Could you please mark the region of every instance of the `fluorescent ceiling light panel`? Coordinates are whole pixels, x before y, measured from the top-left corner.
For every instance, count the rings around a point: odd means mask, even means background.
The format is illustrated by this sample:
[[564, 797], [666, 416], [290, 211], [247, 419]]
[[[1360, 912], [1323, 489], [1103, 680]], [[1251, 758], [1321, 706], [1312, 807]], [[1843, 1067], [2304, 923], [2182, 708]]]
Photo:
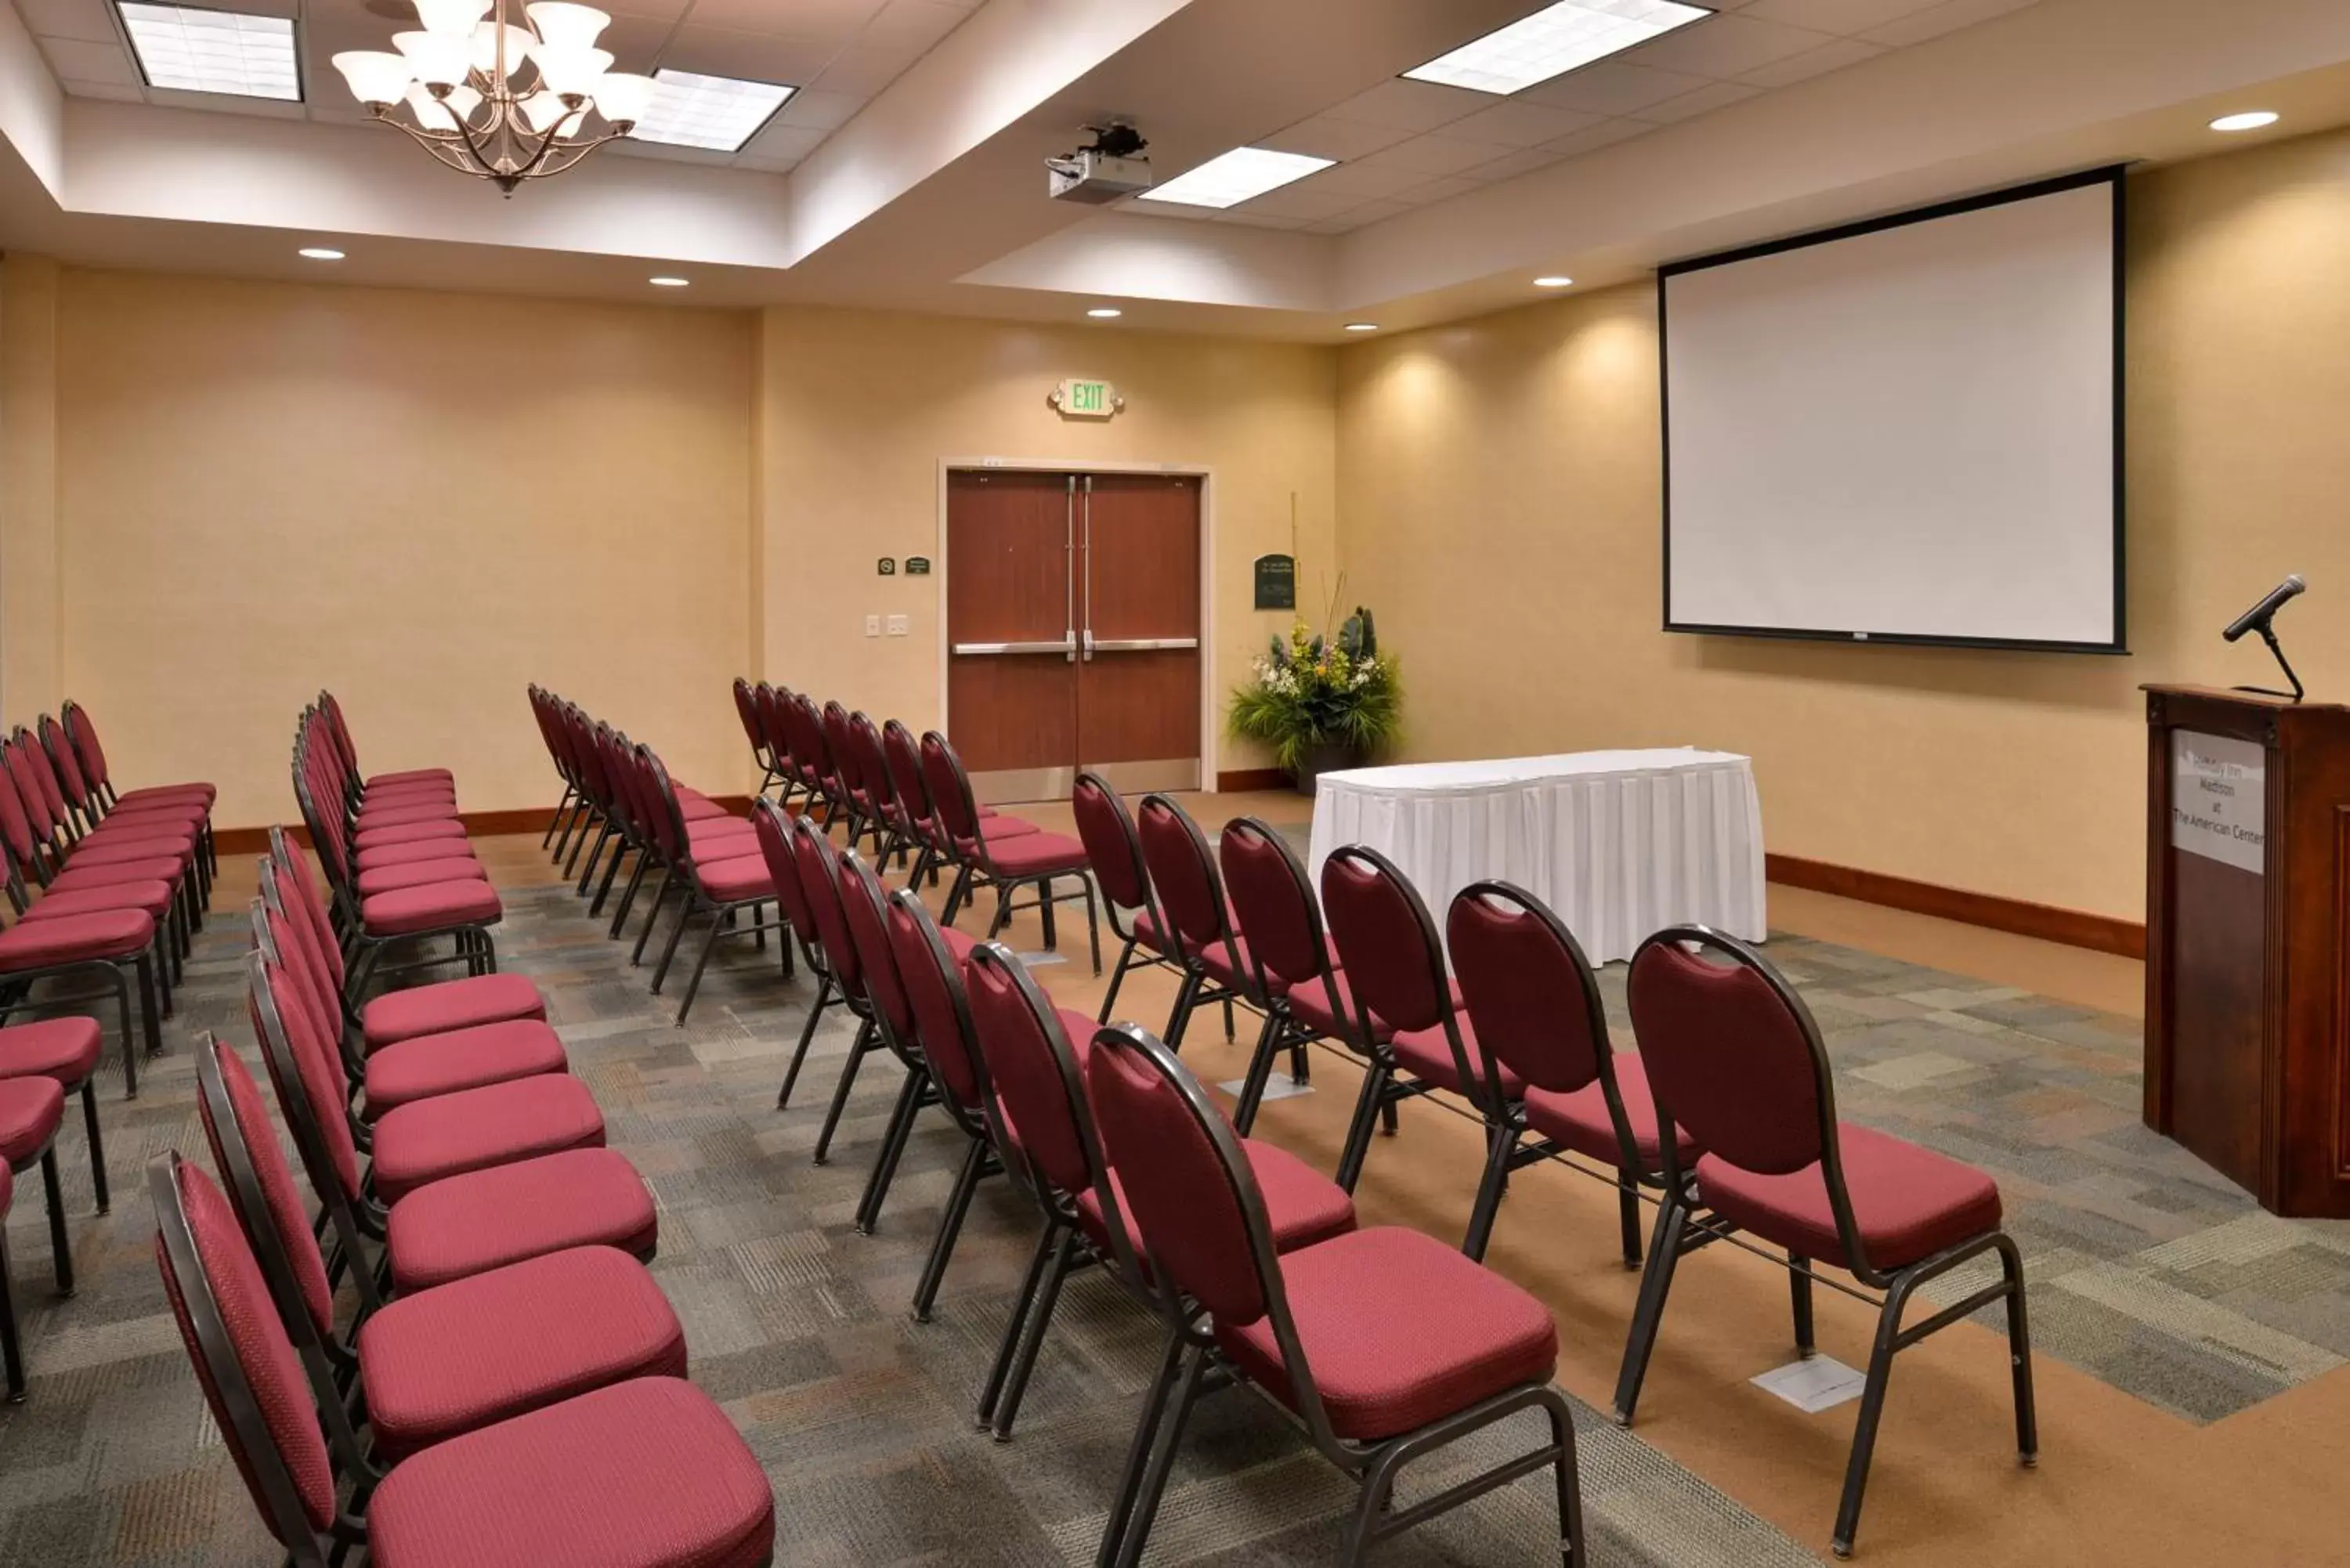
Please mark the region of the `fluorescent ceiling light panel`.
[[1255, 148], [1239, 148], [1223, 154], [1141, 194], [1138, 199], [1220, 209], [1240, 204], [1334, 165], [1334, 160]]
[[1499, 95], [1510, 95], [1715, 14], [1710, 9], [1672, 0], [1561, 0], [1404, 74], [1406, 78]]
[[738, 152], [796, 92], [797, 88], [780, 84], [705, 75], [662, 67], [652, 73], [656, 87], [651, 103], [630, 133], [632, 139], [728, 152]]
[[287, 18], [123, 0], [119, 8], [146, 83], [155, 88], [296, 101], [303, 98], [294, 42], [294, 23]]

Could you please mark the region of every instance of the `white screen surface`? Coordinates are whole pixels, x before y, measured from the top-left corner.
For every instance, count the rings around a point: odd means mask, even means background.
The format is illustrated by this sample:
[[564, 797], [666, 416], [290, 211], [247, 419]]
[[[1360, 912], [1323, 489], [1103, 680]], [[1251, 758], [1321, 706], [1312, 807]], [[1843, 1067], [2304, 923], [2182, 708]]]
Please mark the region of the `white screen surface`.
[[2116, 181], [2103, 181], [1666, 274], [1663, 279], [1668, 466], [1666, 622], [1674, 628], [2115, 648], [2122, 639], [2117, 590]]

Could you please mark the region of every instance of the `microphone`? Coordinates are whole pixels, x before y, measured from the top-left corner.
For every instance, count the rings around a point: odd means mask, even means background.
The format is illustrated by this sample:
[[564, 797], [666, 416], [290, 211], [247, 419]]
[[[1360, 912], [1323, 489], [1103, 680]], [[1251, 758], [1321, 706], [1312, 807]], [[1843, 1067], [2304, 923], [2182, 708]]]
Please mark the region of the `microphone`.
[[2282, 606], [2305, 590], [2307, 585], [2303, 577], [2298, 573], [2288, 576], [2261, 600], [2246, 611], [2224, 630], [2223, 639], [2231, 643], [2240, 639], [2249, 632], [2265, 628]]

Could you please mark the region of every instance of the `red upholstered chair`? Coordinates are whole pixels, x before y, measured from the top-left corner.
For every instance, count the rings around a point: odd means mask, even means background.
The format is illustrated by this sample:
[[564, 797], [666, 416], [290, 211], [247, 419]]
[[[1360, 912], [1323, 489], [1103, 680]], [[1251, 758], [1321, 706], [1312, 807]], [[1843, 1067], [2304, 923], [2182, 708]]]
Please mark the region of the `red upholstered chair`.
[[526, 687], [526, 696], [550, 761], [564, 786], [558, 803], [541, 840], [543, 850], [555, 843], [558, 831], [564, 830], [581, 803], [577, 778], [561, 734], [553, 695], [533, 682]]
[[807, 784], [794, 752], [786, 706], [792, 695], [787, 690], [763, 681], [754, 690], [753, 696], [759, 730], [775, 769], [775, 794], [772, 798], [779, 805], [788, 804], [795, 794], [807, 794]]
[[577, 1147], [445, 1176], [385, 1203], [369, 1190], [356, 1126], [345, 1112], [348, 1090], [331, 1054], [312, 1049], [305, 1032], [290, 1029], [265, 976], [265, 959], [255, 953], [246, 998], [279, 1110], [337, 1247], [330, 1269], [348, 1272], [365, 1309], [372, 1312], [384, 1297], [372, 1249], [380, 1247], [383, 1270], [396, 1292], [424, 1290], [540, 1254], [574, 1247], [613, 1246], [649, 1261], [658, 1249], [658, 1214], [641, 1178], [623, 1155], [600, 1146]]
[[[208, 798], [195, 796], [170, 797], [108, 811], [81, 773], [79, 761], [62, 724], [53, 715], [42, 714], [37, 722], [38, 745], [47, 797], [74, 850], [99, 847], [101, 833], [151, 840], [178, 840], [186, 829], [190, 840], [183, 857], [175, 852], [168, 857], [184, 860], [181, 872], [190, 894], [191, 924], [200, 927], [215, 868]], [[131, 858], [130, 849], [118, 846], [96, 860]], [[141, 855], [162, 848], [161, 845], [148, 843]]]
[[192, 801], [203, 806], [207, 814], [203, 837], [208, 874], [217, 870], [217, 858], [209, 824], [209, 809], [217, 796], [214, 785], [201, 781], [120, 791], [110, 779], [108, 763], [94, 724], [86, 710], [68, 698], [60, 704], [62, 723], [82, 776], [96, 804], [109, 815], [125, 808], [182, 804]]
[[771, 748], [764, 732], [753, 687], [747, 678], [738, 676], [733, 682], [733, 694], [738, 719], [751, 749], [754, 760], [762, 768], [762, 777], [754, 794], [764, 795], [781, 777], [777, 758]]
[[[1080, 773], [1070, 798], [1075, 823], [1102, 898], [1105, 917], [1120, 947], [1097, 1017], [1105, 1023], [1111, 1018], [1123, 981], [1130, 968], [1166, 967], [1189, 979], [1188, 968], [1176, 956], [1151, 888], [1149, 875], [1135, 821], [1116, 789], [1096, 773]], [[1131, 911], [1126, 926], [1120, 924], [1120, 910]]]
[[[1797, 1352], [1814, 1354], [1811, 1288], [1814, 1262], [1839, 1267], [1881, 1296], [1879, 1318], [1832, 1542], [1837, 1556], [1850, 1555], [1894, 1355], [1993, 1302], [2005, 1302], [2018, 1451], [2026, 1467], [2036, 1462], [2037, 1440], [2024, 1282], [2019, 1250], [2002, 1230], [2000, 1191], [1988, 1175], [1910, 1142], [1837, 1119], [1831, 1063], [1815, 1022], [1795, 991], [1745, 942], [1700, 926], [1675, 926], [1649, 936], [1636, 951], [1627, 989], [1660, 1127], [1686, 1130], [1701, 1151], [1690, 1165], [1676, 1137], [1659, 1137], [1666, 1190], [1615, 1399], [1618, 1422], [1630, 1424], [1679, 1260], [1683, 1253], [1741, 1231], [1788, 1255]], [[1918, 1288], [1989, 1252], [1997, 1255], [2002, 1278], [1905, 1327], [1904, 1312]]]
[[[373, 1442], [372, 1460], [388, 1463], [491, 1424], [631, 1377], [687, 1375], [683, 1331], [661, 1290], [641, 1262], [610, 1247], [577, 1248], [544, 1255], [389, 1302], [338, 1331], [328, 1268], [258, 1086], [234, 1050], [207, 1033], [198, 1046], [199, 1111], [209, 1146], [235, 1214], [307, 1371], [328, 1427], [349, 1455], [362, 1452], [343, 1405], [355, 1384]], [[354, 1480], [371, 1488], [380, 1474], [364, 1460]]]
[[[941, 919], [951, 927], [962, 904], [983, 888], [993, 888], [997, 904], [986, 936], [993, 940], [1019, 908], [1014, 895], [1023, 887], [1035, 889], [1031, 907], [1039, 912], [1046, 949], [1057, 948], [1055, 911], [1056, 902], [1081, 898], [1085, 908], [1094, 973], [1101, 972], [1098, 925], [1085, 846], [1077, 838], [1045, 831], [1005, 832], [1006, 817], [983, 815], [960, 758], [944, 736], [932, 731], [920, 739], [920, 763], [930, 801], [958, 870]], [[1055, 880], [1076, 883], [1076, 891], [1055, 895]]]
[[[908, 877], [908, 886], [920, 886], [925, 874], [935, 886], [941, 868], [954, 862], [954, 846], [938, 818], [923, 772], [919, 742], [902, 722], [893, 718], [884, 725], [881, 732], [885, 765], [890, 776], [893, 794], [905, 817], [917, 857]], [[976, 808], [990, 835], [1000, 840], [1035, 833], [1040, 829], [1026, 820], [1002, 815], [982, 805]]]
[[1250, 960], [1236, 934], [1216, 860], [1200, 829], [1178, 802], [1161, 793], [1144, 797], [1136, 821], [1141, 851], [1157, 899], [1157, 916], [1165, 921], [1170, 957], [1184, 973], [1163, 1034], [1179, 1050], [1192, 1013], [1201, 1006], [1222, 1002], [1227, 1039], [1234, 1035], [1232, 1001], [1246, 994]]
[[[39, 1165], [48, 1216], [54, 1276], [57, 1293], [70, 1298], [75, 1289], [70, 1244], [67, 1234], [54, 1142], [63, 1119], [63, 1090], [46, 1075], [0, 1080], [0, 1220], [4, 1220], [11, 1202], [15, 1179]], [[25, 1398], [26, 1380], [4, 1234], [0, 1232], [0, 1351], [4, 1351], [7, 1398], [13, 1402]]]
[[[791, 819], [788, 836], [798, 889], [808, 906], [810, 924], [838, 998], [858, 1021], [858, 1029], [843, 1064], [813, 1152], [815, 1164], [827, 1163], [831, 1142], [866, 1056], [884, 1047], [859, 952], [850, 934], [840, 894], [840, 852], [810, 816], [804, 813]], [[810, 1033], [804, 1029], [803, 1050]], [[790, 1072], [796, 1074], [797, 1057]]]
[[[1342, 1561], [1360, 1564], [1375, 1543], [1517, 1477], [1548, 1467], [1555, 1473], [1560, 1563], [1586, 1563], [1570, 1403], [1551, 1385], [1557, 1333], [1548, 1309], [1523, 1290], [1412, 1229], [1386, 1227], [1349, 1231], [1303, 1248], [1281, 1250], [1269, 1194], [1244, 1146], [1170, 1049], [1129, 1024], [1101, 1029], [1087, 1059], [1087, 1078], [1104, 1142], [1152, 1272], [1183, 1293], [1167, 1296], [1170, 1339], [1133, 1447], [1100, 1562], [1139, 1563], [1166, 1478], [1211, 1360], [1304, 1425], [1315, 1448], [1361, 1486]], [[1411, 1460], [1531, 1409], [1547, 1417], [1549, 1440], [1409, 1506], [1389, 1508], [1397, 1473]]]
[[447, 1563], [597, 1563], [601, 1568], [759, 1568], [772, 1560], [775, 1501], [765, 1476], [723, 1410], [688, 1383], [664, 1376], [625, 1380], [451, 1438], [398, 1463], [343, 1505], [336, 1477], [373, 1475], [343, 1422], [322, 1431], [296, 1348], [273, 1307], [269, 1287], [224, 1195], [203, 1172], [168, 1151], [149, 1165], [158, 1225], [157, 1256], [167, 1295], [213, 1415], [262, 1518], [296, 1568], [323, 1568], [361, 1543], [373, 1568], [446, 1568]]
[[834, 774], [830, 782], [843, 805], [847, 830], [847, 847], [854, 848], [865, 834], [873, 834], [878, 845], [886, 830], [864, 771], [864, 760], [856, 742], [853, 716], [845, 705], [834, 700], [825, 704], [820, 719]]
[[828, 829], [847, 808], [838, 794], [840, 784], [820, 711], [813, 699], [802, 692], [786, 693], [784, 709], [795, 770], [806, 792], [807, 806], [822, 805], [824, 826]]
[[366, 775], [361, 770], [348, 724], [338, 701], [330, 691], [321, 690], [316, 703], [342, 763], [361, 794], [380, 790], [407, 790], [429, 787], [446, 790], [453, 787], [453, 776], [446, 768], [432, 767]]
[[912, 888], [899, 888], [889, 895], [887, 937], [912, 1018], [914, 1033], [935, 1085], [939, 1104], [969, 1142], [913, 1298], [915, 1320], [928, 1321], [978, 1183], [1004, 1170], [987, 1116], [991, 1096], [962, 981], [963, 959], [974, 943], [940, 926]]
[[[54, 773], [31, 734], [21, 729], [0, 748], [0, 763], [8, 774], [13, 800], [0, 804], [0, 810], [21, 809], [33, 845], [29, 854], [19, 854], [20, 867], [42, 890], [43, 918], [121, 908], [141, 909], [156, 920], [162, 937], [158, 974], [167, 1009], [202, 909], [193, 867], [197, 854], [193, 827], [172, 821], [150, 830], [128, 817], [106, 825], [78, 843], [70, 836], [68, 809]], [[18, 853], [23, 841], [12, 821], [6, 834], [11, 853]]]
[[[1575, 937], [1552, 909], [1534, 895], [1507, 882], [1485, 881], [1462, 888], [1448, 911], [1447, 934], [1470, 1033], [1523, 1085], [1520, 1096], [1503, 1102], [1500, 1124], [1489, 1124], [1489, 1158], [1463, 1251], [1482, 1260], [1512, 1169], [1567, 1151], [1609, 1168], [1618, 1189], [1622, 1251], [1627, 1268], [1641, 1262], [1639, 1191], [1661, 1186], [1658, 1118], [1640, 1055], [1614, 1052], [1594, 971]], [[1679, 1132], [1684, 1163], [1696, 1158], [1696, 1146], [1684, 1128]]]
[[685, 817], [665, 767], [649, 747], [639, 743], [636, 750], [636, 789], [666, 858], [666, 876], [647, 921], [647, 935], [658, 918], [660, 900], [672, 889], [681, 894], [679, 916], [651, 980], [650, 991], [659, 994], [685, 929], [693, 919], [706, 915], [710, 922], [678, 1010], [676, 1023], [682, 1027], [712, 951], [721, 936], [754, 936], [763, 949], [770, 929], [785, 933], [781, 947], [784, 977], [790, 978], [788, 929], [782, 921], [763, 919], [764, 907], [779, 897], [751, 825], [728, 816], [723, 830], [701, 832]]
[[1230, 910], [1244, 961], [1240, 971], [1246, 995], [1265, 1015], [1234, 1113], [1234, 1126], [1244, 1135], [1253, 1128], [1276, 1055], [1286, 1047], [1294, 1084], [1310, 1081], [1310, 1044], [1319, 1038], [1345, 1038], [1343, 980], [1331, 954], [1313, 883], [1295, 850], [1279, 831], [1258, 818], [1238, 818], [1227, 823], [1219, 841], [1218, 858]]
[[[963, 972], [984, 1081], [993, 1092], [987, 1111], [997, 1148], [1044, 1211], [1045, 1226], [981, 1399], [979, 1419], [1007, 1439], [1066, 1276], [1072, 1267], [1087, 1262], [1107, 1264], [1121, 1284], [1148, 1303], [1157, 1299], [1149, 1277], [1137, 1266], [1112, 1163], [1102, 1152], [1087, 1095], [1084, 1059], [1096, 1026], [1088, 1016], [1052, 1004], [1016, 957], [998, 943], [973, 948]], [[1353, 1202], [1336, 1185], [1277, 1146], [1244, 1141], [1244, 1156], [1266, 1192], [1271, 1235], [1283, 1251], [1305, 1247], [1354, 1229]]]
[[847, 715], [847, 736], [875, 843], [875, 864], [886, 868], [894, 854], [902, 867], [919, 842], [912, 831], [910, 817], [900, 800], [889, 769], [881, 733], [868, 715], [859, 711]]
[[95, 1018], [79, 1014], [65, 1014], [0, 1028], [0, 1081], [24, 1077], [44, 1077], [55, 1082], [66, 1096], [80, 1096], [98, 1213], [109, 1212], [110, 1197], [96, 1093], [96, 1074], [102, 1049], [103, 1031]]
[[878, 1037], [906, 1068], [906, 1077], [856, 1215], [855, 1227], [862, 1233], [872, 1234], [915, 1121], [923, 1108], [947, 1104], [939, 1075], [931, 1067], [910, 991], [890, 938], [887, 894], [874, 869], [851, 850], [839, 855], [836, 863], [837, 892], [849, 940], [855, 949]]
[[1524, 1085], [1511, 1068], [1482, 1053], [1470, 1021], [1461, 1017], [1434, 922], [1416, 889], [1388, 858], [1363, 846], [1347, 846], [1332, 853], [1322, 870], [1322, 905], [1344, 972], [1336, 981], [1349, 1001], [1345, 1042], [1369, 1064], [1336, 1178], [1350, 1192], [1359, 1177], [1375, 1123], [1384, 1119], [1390, 1133], [1395, 1130], [1395, 1107], [1402, 1101], [1440, 1088], [1464, 1097], [1486, 1122], [1490, 1144]]
[[815, 912], [816, 907], [803, 885], [793, 845], [794, 824], [806, 815], [792, 816], [774, 799], [754, 801], [751, 817], [759, 850], [768, 866], [785, 929], [786, 973], [790, 969], [788, 948], [796, 941], [802, 961], [817, 981], [817, 992], [811, 1002], [790, 1062], [779, 1089], [775, 1108], [785, 1109], [825, 1009], [845, 1001], [825, 952]]

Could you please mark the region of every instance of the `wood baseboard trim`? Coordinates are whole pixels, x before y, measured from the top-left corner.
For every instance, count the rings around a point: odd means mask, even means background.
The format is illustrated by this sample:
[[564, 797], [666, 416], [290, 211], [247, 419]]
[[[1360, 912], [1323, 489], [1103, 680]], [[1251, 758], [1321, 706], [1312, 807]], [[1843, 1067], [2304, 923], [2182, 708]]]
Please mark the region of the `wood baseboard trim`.
[[1258, 768], [1219, 772], [1215, 776], [1217, 792], [1225, 793], [1272, 790], [1287, 787], [1290, 783], [1289, 774], [1277, 768]]
[[[544, 834], [556, 818], [556, 807], [534, 807], [504, 810], [460, 813], [460, 819], [470, 836], [493, 836], [536, 833]], [[267, 827], [214, 828], [215, 851], [223, 857], [264, 853], [268, 847]], [[752, 797], [743, 794], [710, 797], [734, 816], [748, 818]], [[311, 847], [307, 830], [297, 826], [290, 828], [292, 837], [306, 848]]]
[[1917, 913], [2142, 961], [2147, 948], [2144, 924], [2095, 914], [1966, 890], [1791, 856], [1765, 854], [1766, 877], [1771, 881]]

